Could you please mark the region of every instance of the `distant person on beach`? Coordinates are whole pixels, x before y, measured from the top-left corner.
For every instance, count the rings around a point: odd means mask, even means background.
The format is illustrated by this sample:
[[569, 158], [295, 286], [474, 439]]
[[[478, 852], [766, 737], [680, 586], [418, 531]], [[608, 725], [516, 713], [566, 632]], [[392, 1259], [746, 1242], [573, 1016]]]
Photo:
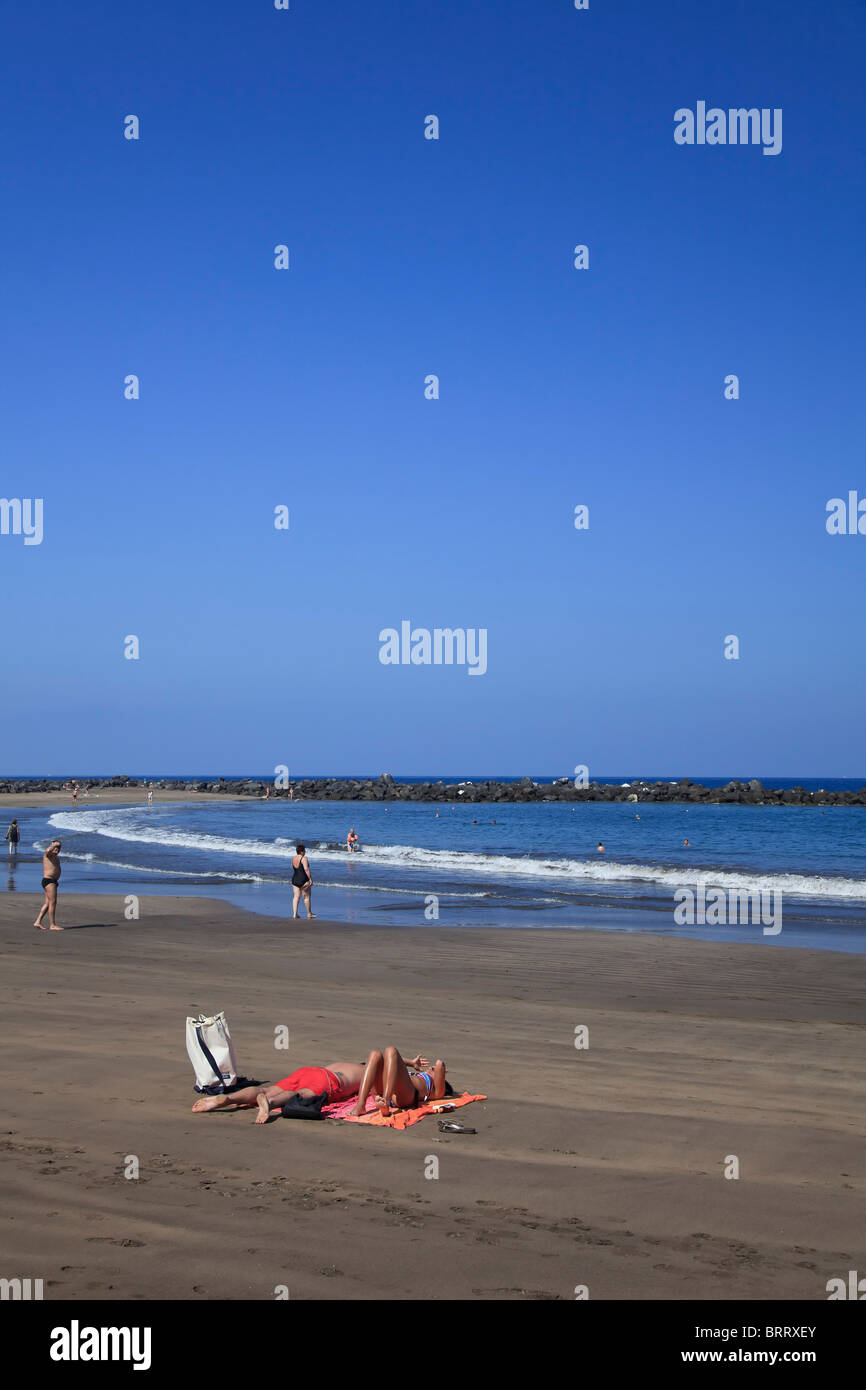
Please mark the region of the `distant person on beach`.
[[72, 789], [72, 797], [73, 803], [77, 803], [79, 792], [78, 783], [74, 781]]
[[[364, 1097], [364, 1104], [375, 1080], [384, 1086], [393, 1078], [395, 1092], [406, 1101], [405, 1109], [424, 1101], [428, 1096], [421, 1098], [426, 1082], [413, 1087], [410, 1097], [400, 1067], [409, 1075], [407, 1067], [396, 1048], [390, 1047], [382, 1051], [376, 1050], [369, 1053], [366, 1062], [335, 1062], [322, 1066], [301, 1067], [279, 1082], [247, 1087], [228, 1094], [203, 1098], [195, 1102], [192, 1108], [193, 1113], [202, 1113], [229, 1108], [257, 1108], [256, 1124], [266, 1123], [275, 1109], [277, 1113], [291, 1094], [310, 1097], [324, 1093], [328, 1094], [328, 1104], [339, 1104], [353, 1098], [368, 1081]], [[444, 1078], [444, 1063], [437, 1063], [442, 1069], [443, 1095], [451, 1090]], [[409, 1065], [414, 1066], [430, 1065], [419, 1055]], [[377, 1101], [384, 1103], [384, 1098], [377, 1095]]]
[[5, 838], [9, 843], [9, 855], [17, 854], [17, 849], [20, 838], [20, 833], [17, 820], [13, 818], [7, 831]]
[[292, 860], [293, 909], [292, 915], [295, 920], [299, 917], [299, 900], [302, 895], [309, 919], [316, 919], [311, 910], [311, 898], [312, 876], [306, 850], [304, 844], [297, 844], [296, 853]]
[[149, 807], [153, 805], [153, 787], [150, 783], [147, 793], [147, 803]]
[[359, 838], [353, 826], [349, 831], [347, 837], [347, 849], [350, 853], [356, 851], [359, 843]]
[[61, 840], [54, 840], [47, 847], [43, 855], [43, 868], [42, 887], [45, 894], [45, 901], [33, 925], [41, 930], [45, 930], [42, 920], [47, 911], [49, 919], [49, 930], [64, 930], [56, 925], [55, 918], [59, 880], [61, 873], [59, 857], [61, 846]]

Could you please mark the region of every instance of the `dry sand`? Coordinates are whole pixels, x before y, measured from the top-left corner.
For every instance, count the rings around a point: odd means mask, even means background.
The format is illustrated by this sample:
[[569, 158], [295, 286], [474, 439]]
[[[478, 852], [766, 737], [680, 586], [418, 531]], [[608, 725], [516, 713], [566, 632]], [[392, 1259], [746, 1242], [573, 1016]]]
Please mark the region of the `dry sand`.
[[[203, 899], [142, 898], [139, 922], [117, 919], [117, 900], [61, 894], [62, 935], [32, 929], [38, 899], [25, 893], [0, 899], [5, 1073], [2, 1143], [3, 1275], [45, 1279], [45, 1298], [271, 1298], [280, 1284], [296, 1299], [570, 1299], [585, 1284], [592, 1299], [826, 1299], [826, 1280], [866, 1268], [863, 1128], [864, 958], [778, 947], [705, 944], [641, 935], [512, 930], [377, 929], [276, 921]], [[348, 1124], [284, 1121], [255, 1127], [251, 1112], [193, 1116], [192, 1072], [183, 1045], [186, 1014], [226, 1009], [242, 1071], [275, 1080], [301, 1064], [363, 1057], [370, 1047], [389, 1044], [446, 1058], [453, 1083], [490, 1097], [460, 1112], [477, 1136], [442, 1136], [431, 1117], [404, 1133]], [[279, 1024], [290, 1028], [290, 1052], [274, 1050]], [[739, 1180], [722, 1176], [729, 1154], [740, 1160]], [[589, 1050], [573, 1046], [579, 1025], [589, 1026]], [[139, 1180], [122, 1175], [131, 1154], [140, 1162]], [[439, 1179], [424, 1177], [429, 1155], [439, 1159]]]
[[[146, 804], [147, 789], [143, 787], [135, 788], [107, 787], [92, 791], [87, 797], [81, 792], [77, 803], [73, 802], [71, 793], [60, 792], [56, 789], [47, 792], [5, 793], [0, 794], [0, 819], [14, 817], [16, 806], [51, 806], [60, 809], [90, 809], [109, 805], [113, 807], [138, 806]], [[154, 789], [154, 804], [197, 801], [207, 802], [248, 801], [257, 799], [226, 793], [193, 792], [185, 789]]]

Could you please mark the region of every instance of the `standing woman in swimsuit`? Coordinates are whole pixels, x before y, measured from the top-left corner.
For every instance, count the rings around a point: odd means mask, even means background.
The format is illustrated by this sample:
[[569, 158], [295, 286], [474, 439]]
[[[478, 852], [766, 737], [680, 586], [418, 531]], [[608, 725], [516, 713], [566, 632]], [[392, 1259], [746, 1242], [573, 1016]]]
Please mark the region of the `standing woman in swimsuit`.
[[61, 873], [59, 854], [61, 847], [61, 840], [54, 840], [47, 847], [43, 855], [43, 868], [42, 887], [45, 894], [45, 900], [33, 925], [41, 930], [45, 930], [42, 920], [47, 911], [49, 919], [49, 930], [59, 931], [64, 929], [56, 925], [55, 918], [59, 880]]
[[298, 910], [300, 897], [302, 894], [309, 918], [316, 919], [311, 910], [311, 894], [312, 880], [309, 862], [304, 845], [299, 843], [296, 847], [296, 854], [292, 860], [293, 873], [292, 877], [293, 893], [293, 908], [292, 915], [295, 920], [300, 916]]
[[5, 837], [9, 844], [9, 855], [17, 854], [19, 839], [20, 841], [20, 833], [17, 820], [13, 818]]

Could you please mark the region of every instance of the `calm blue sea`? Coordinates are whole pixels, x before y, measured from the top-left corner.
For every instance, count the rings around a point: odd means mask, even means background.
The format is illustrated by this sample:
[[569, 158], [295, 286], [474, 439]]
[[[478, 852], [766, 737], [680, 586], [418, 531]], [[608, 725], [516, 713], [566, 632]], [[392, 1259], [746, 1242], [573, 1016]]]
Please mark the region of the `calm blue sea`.
[[[314, 908], [321, 917], [347, 921], [409, 925], [588, 928], [653, 932], [766, 945], [800, 945], [859, 952], [866, 950], [866, 807], [844, 808], [653, 805], [648, 803], [433, 806], [429, 804], [257, 801], [159, 804], [159, 792], [154, 807], [102, 807], [95, 792], [80, 808], [33, 808], [18, 813], [23, 835], [21, 862], [9, 872], [8, 890], [36, 891], [40, 874], [35, 854], [55, 833], [63, 838], [64, 890], [129, 894], [188, 892], [226, 898], [252, 910], [286, 917], [289, 904], [290, 862], [296, 840], [306, 843], [314, 872]], [[674, 919], [675, 893], [702, 889], [763, 891], [782, 912], [782, 931], [769, 937], [757, 922], [688, 925]], [[858, 779], [800, 779], [804, 787], [858, 788]], [[362, 852], [349, 856], [344, 845], [350, 825], [360, 834]], [[795, 780], [764, 777], [766, 785], [795, 785]]]

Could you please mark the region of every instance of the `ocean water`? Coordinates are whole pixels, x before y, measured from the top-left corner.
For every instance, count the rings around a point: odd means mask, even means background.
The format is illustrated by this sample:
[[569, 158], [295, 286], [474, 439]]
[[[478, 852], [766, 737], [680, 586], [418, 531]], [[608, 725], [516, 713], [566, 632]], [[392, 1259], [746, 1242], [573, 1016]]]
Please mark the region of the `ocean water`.
[[[709, 939], [866, 952], [866, 807], [763, 807], [656, 805], [650, 803], [449, 805], [240, 800], [236, 802], [158, 804], [101, 808], [97, 794], [79, 808], [33, 808], [21, 813], [23, 859], [6, 887], [34, 891], [40, 876], [36, 853], [54, 834], [63, 838], [64, 890], [129, 894], [190, 892], [228, 899], [254, 911], [287, 917], [290, 901], [291, 859], [297, 839], [306, 843], [314, 875], [314, 909], [322, 918], [401, 925], [534, 927], [656, 932]], [[674, 919], [676, 891], [706, 889], [761, 891], [782, 911], [782, 931], [768, 936], [759, 922], [688, 925]], [[350, 825], [360, 834], [361, 853], [348, 855], [344, 839]]]

